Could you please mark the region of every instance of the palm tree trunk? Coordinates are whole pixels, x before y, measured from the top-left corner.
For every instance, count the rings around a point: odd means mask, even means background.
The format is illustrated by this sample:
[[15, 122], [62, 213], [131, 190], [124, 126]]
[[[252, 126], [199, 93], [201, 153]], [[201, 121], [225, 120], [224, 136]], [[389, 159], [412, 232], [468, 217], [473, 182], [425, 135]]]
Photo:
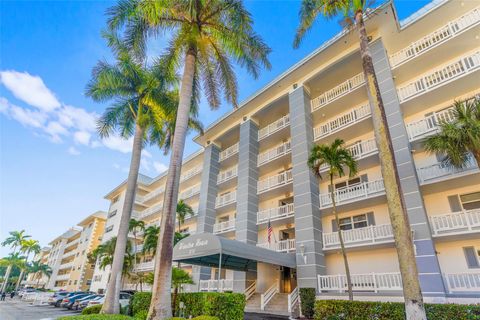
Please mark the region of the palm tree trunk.
[[10, 266], [7, 266], [6, 272], [4, 276], [4, 280], [2, 286], [1, 292], [0, 293], [6, 292], [6, 290], [8, 286], [8, 282], [12, 268], [12, 265], [8, 265]]
[[22, 279], [24, 275], [24, 269], [21, 269], [21, 272], [18, 279], [15, 287], [15, 291], [18, 291], [18, 289], [22, 280]]
[[186, 53], [184, 70], [182, 80], [179, 97], [179, 104], [178, 108], [170, 162], [166, 185], [164, 203], [163, 214], [155, 259], [155, 272], [154, 283], [152, 289], [152, 299], [149, 312], [147, 319], [152, 320], [166, 319], [172, 317], [171, 302], [171, 279], [172, 269], [173, 239], [174, 235], [176, 206], [177, 202], [182, 160], [184, 151], [192, 94], [196, 58], [196, 54], [195, 50], [191, 49]]
[[347, 289], [350, 302], [353, 301], [353, 286], [352, 286], [350, 270], [346, 252], [343, 239], [342, 231], [340, 228], [340, 224], [338, 214], [336, 207], [335, 192], [335, 188], [333, 182], [333, 176], [331, 173], [330, 175], [331, 195], [333, 212], [334, 214], [337, 226], [337, 230], [341, 249], [346, 274], [347, 284]]
[[426, 318], [422, 295], [419, 283], [418, 274], [414, 251], [412, 235], [404, 202], [398, 174], [384, 107], [373, 65], [371, 54], [368, 45], [368, 39], [363, 18], [363, 11], [358, 11], [355, 15], [355, 21], [359, 32], [360, 42], [360, 50], [362, 58], [362, 64], [367, 87], [372, 114], [375, 136], [379, 153], [382, 174], [385, 187], [390, 218], [394, 235], [402, 280], [403, 284], [403, 292], [405, 301], [406, 319], [410, 319], [421, 320]]
[[39, 283], [41, 278], [38, 278], [37, 280], [37, 284], [36, 288], [38, 289], [39, 287]]
[[127, 183], [124, 203], [115, 248], [109, 281], [108, 281], [105, 299], [102, 309], [102, 313], [111, 314], [115, 314], [120, 312], [119, 300], [119, 296], [122, 278], [122, 273], [126, 248], [128, 240], [129, 224], [132, 213], [136, 191], [141, 155], [143, 144], [144, 129], [137, 124], [135, 130], [130, 167]]

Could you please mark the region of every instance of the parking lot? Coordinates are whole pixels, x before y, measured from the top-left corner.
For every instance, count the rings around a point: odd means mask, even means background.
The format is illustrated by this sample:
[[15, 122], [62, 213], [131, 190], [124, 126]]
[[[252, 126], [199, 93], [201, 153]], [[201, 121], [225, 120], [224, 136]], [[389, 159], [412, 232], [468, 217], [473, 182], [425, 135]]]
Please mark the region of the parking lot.
[[17, 298], [11, 299], [7, 298], [6, 301], [0, 301], [0, 319], [5, 320], [45, 320], [56, 319], [63, 316], [78, 314], [79, 312], [68, 310], [64, 308], [56, 308], [52, 306], [48, 305], [34, 305], [29, 302], [23, 301]]

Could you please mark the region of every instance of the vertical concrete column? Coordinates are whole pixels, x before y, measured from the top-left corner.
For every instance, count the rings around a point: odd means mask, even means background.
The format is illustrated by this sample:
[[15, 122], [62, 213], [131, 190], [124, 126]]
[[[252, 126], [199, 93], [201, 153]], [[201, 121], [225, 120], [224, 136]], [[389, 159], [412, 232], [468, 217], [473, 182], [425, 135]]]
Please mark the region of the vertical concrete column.
[[314, 287], [318, 290], [318, 286], [317, 275], [326, 274], [325, 260], [322, 248], [322, 234], [321, 217], [319, 207], [319, 188], [318, 181], [310, 169], [307, 164], [310, 151], [313, 144], [313, 133], [309, 94], [303, 86], [297, 88], [289, 94], [290, 125], [291, 133], [292, 163], [295, 222], [296, 252], [297, 268], [297, 281], [299, 287]]
[[[256, 245], [258, 228], [256, 224], [258, 207], [257, 185], [258, 177], [257, 159], [258, 151], [258, 126], [250, 119], [243, 122], [240, 126], [239, 155], [238, 168], [237, 201], [237, 207], [235, 228], [236, 240], [244, 242], [249, 244]], [[256, 271], [253, 270], [248, 272], [234, 271], [234, 292], [243, 292], [256, 278]]]
[[414, 243], [416, 250], [416, 260], [418, 269], [421, 288], [424, 296], [441, 297], [445, 296], [445, 288], [438, 259], [436, 254], [426, 211], [420, 189], [414, 161], [412, 156], [409, 142], [400, 105], [387, 54], [382, 42], [379, 40], [371, 44], [371, 49], [375, 72], [377, 77], [386, 113], [387, 120], [392, 141], [399, 177], [410, 225], [414, 235]]
[[[209, 233], [213, 233], [213, 226], [215, 222], [216, 215], [215, 204], [217, 193], [217, 178], [219, 171], [219, 150], [217, 146], [213, 144], [209, 144], [204, 151], [204, 158], [201, 182], [201, 188], [199, 198], [199, 210], [197, 220], [197, 233], [207, 232]], [[200, 280], [206, 280], [211, 278], [211, 271], [209, 267], [194, 266], [192, 272], [192, 280], [198, 285]]]

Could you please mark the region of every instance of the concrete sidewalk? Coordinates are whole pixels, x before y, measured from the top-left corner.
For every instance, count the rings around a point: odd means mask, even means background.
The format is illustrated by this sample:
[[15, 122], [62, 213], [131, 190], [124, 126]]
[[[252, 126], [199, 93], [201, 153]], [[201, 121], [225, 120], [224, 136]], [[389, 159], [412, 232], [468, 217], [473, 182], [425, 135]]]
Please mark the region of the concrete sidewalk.
[[57, 319], [58, 317], [79, 314], [79, 312], [69, 310], [62, 308], [56, 308], [52, 306], [48, 305], [32, 305], [29, 303], [21, 300], [17, 298], [11, 299], [7, 298], [6, 301], [0, 301], [0, 320], [44, 320]]

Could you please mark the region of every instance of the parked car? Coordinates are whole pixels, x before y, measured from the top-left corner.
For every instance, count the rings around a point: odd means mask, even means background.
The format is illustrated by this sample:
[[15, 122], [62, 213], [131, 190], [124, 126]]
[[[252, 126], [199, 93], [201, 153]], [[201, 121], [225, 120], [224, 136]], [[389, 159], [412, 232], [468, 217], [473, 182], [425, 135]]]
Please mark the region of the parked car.
[[[52, 305], [59, 306], [59, 304], [64, 297], [65, 297], [70, 293], [66, 291], [61, 291], [54, 293], [48, 300], [48, 304]], [[56, 305], [57, 303], [58, 301], [58, 305]]]
[[89, 301], [98, 297], [100, 295], [95, 294], [91, 294], [79, 299], [76, 299], [71, 308], [73, 310], [81, 310], [80, 308], [80, 304], [84, 302], [85, 302], [85, 306], [87, 305], [88, 301]]
[[37, 292], [37, 290], [33, 288], [27, 288], [23, 289], [20, 289], [17, 293], [17, 294], [21, 299], [25, 294]]
[[[131, 295], [130, 294], [121, 292], [120, 295], [119, 299], [121, 307], [124, 307], [129, 305]], [[94, 305], [103, 304], [105, 299], [104, 295], [102, 298], [89, 301], [88, 305], [87, 306], [89, 307]]]
[[72, 297], [72, 296], [84, 293], [86, 292], [76, 291], [78, 292], [67, 292], [67, 294], [62, 296], [60, 296], [56, 298], [54, 303], [52, 304], [56, 307], [60, 307], [60, 306], [63, 301], [63, 299]]
[[77, 300], [87, 296], [91, 294], [89, 293], [80, 293], [82, 294], [77, 294], [69, 297], [65, 297], [62, 301], [60, 305], [62, 307], [70, 309], [73, 305], [73, 303]]

